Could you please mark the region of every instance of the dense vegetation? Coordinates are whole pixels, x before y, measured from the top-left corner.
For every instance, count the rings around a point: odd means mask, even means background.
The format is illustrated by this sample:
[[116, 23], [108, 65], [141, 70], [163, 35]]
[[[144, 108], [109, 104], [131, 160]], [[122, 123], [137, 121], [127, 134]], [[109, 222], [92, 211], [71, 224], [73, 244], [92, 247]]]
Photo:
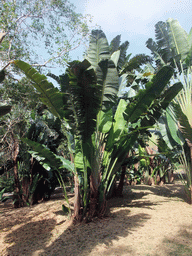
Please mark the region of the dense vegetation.
[[[16, 20], [15, 27], [6, 27], [12, 22], [7, 19], [2, 20], [1, 47], [1, 61], [6, 63], [0, 72], [1, 92], [1, 100], [0, 113], [1, 118], [0, 143], [1, 148], [0, 173], [0, 196], [2, 201], [6, 200], [2, 193], [14, 191], [14, 206], [19, 207], [36, 203], [42, 199], [48, 200], [57, 185], [62, 186], [64, 191], [66, 203], [63, 207], [64, 212], [71, 214], [67, 196], [67, 186], [73, 189], [75, 194], [73, 218], [78, 221], [91, 219], [96, 216], [104, 216], [106, 209], [106, 201], [112, 196], [121, 196], [123, 192], [123, 185], [126, 177], [130, 183], [144, 182], [148, 184], [157, 184], [171, 181], [174, 169], [181, 163], [185, 166], [187, 177], [187, 190], [192, 201], [192, 187], [191, 166], [192, 162], [191, 93], [192, 29], [188, 35], [176, 20], [170, 19], [165, 22], [158, 22], [155, 27], [156, 41], [149, 39], [145, 45], [152, 51], [152, 57], [141, 54], [131, 57], [127, 52], [129, 44], [128, 40], [121, 44], [119, 35], [112, 40], [109, 44], [103, 30], [92, 30], [90, 34], [89, 47], [83, 61], [75, 61], [69, 62], [64, 73], [58, 76], [49, 72], [46, 77], [40, 69], [34, 69], [29, 52], [17, 37], [12, 41], [9, 31], [16, 31], [18, 27], [19, 4], [13, 11]], [[41, 6], [34, 0], [33, 10], [26, 9], [26, 14], [20, 18], [25, 19], [32, 15], [31, 26], [40, 33], [44, 30], [46, 40], [50, 39], [44, 26], [36, 20], [35, 11], [39, 14], [46, 2]], [[72, 27], [75, 18], [76, 25], [86, 38], [87, 28], [81, 17], [67, 8], [66, 17], [71, 19], [68, 28]], [[63, 10], [60, 1], [54, 1], [57, 5], [52, 11], [56, 9]], [[54, 39], [48, 45], [56, 45]], [[62, 32], [62, 26], [55, 30]], [[11, 55], [11, 48], [17, 49]], [[64, 66], [66, 59], [60, 60]], [[27, 58], [31, 64], [25, 63]], [[54, 78], [54, 84], [49, 81]], [[7, 6], [2, 2], [6, 11]], [[65, 51], [69, 49], [64, 45]], [[36, 25], [41, 24], [41, 28]]]

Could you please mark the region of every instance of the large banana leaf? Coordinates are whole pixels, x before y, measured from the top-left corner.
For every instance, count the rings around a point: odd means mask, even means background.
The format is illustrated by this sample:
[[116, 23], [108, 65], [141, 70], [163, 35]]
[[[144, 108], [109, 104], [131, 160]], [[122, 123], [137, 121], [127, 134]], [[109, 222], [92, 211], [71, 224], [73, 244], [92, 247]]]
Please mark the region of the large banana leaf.
[[129, 54], [127, 57], [126, 53], [129, 46], [129, 42], [127, 41], [124, 42], [124, 43], [120, 45], [119, 50], [120, 50], [120, 54], [117, 67], [118, 71], [120, 71], [125, 64], [128, 60], [128, 59], [130, 56]]
[[73, 111], [77, 121], [76, 133], [78, 133], [82, 136], [82, 140], [85, 142], [87, 139], [90, 140], [91, 136], [96, 129], [96, 123], [97, 115], [101, 107], [100, 105], [102, 90], [100, 85], [96, 82], [96, 78], [95, 73], [93, 69], [89, 69], [90, 63], [86, 60], [82, 61], [84, 62], [79, 63], [72, 67], [69, 74], [69, 84], [70, 88], [69, 90], [71, 103], [73, 106]]
[[114, 139], [118, 138], [120, 135], [121, 133], [122, 135], [125, 129], [126, 124], [126, 120], [124, 119], [123, 114], [126, 108], [128, 103], [124, 100], [122, 98], [119, 103], [116, 111], [114, 117], [114, 123], [113, 127]]
[[188, 35], [185, 30], [181, 27], [178, 21], [171, 18], [170, 17], [167, 21], [168, 29], [168, 38], [170, 43], [170, 47], [172, 50], [173, 55], [174, 53], [174, 57], [179, 56], [180, 56], [182, 62], [185, 59], [189, 51], [190, 47], [188, 39]]
[[124, 116], [127, 122], [131, 122], [132, 123], [137, 121], [141, 116], [143, 114], [147, 111], [149, 107], [152, 103], [161, 93], [164, 89], [165, 87], [168, 83], [173, 74], [173, 69], [169, 66], [165, 66], [161, 69], [160, 69], [158, 73], [153, 77], [152, 81], [147, 83], [146, 88], [146, 89], [140, 91], [135, 98], [135, 101], [128, 105], [125, 111], [125, 115]]
[[40, 94], [41, 101], [46, 105], [47, 105], [51, 113], [57, 117], [62, 118], [66, 117], [65, 116], [65, 112], [63, 110], [63, 105], [67, 102], [64, 102], [64, 97], [62, 93], [56, 88], [54, 87], [52, 83], [48, 82], [47, 78], [43, 75], [42, 75], [28, 64], [24, 62], [19, 60], [15, 60], [14, 63], [17, 67], [23, 71], [27, 77], [31, 79], [34, 83], [33, 85], [37, 90]]
[[104, 111], [101, 110], [99, 114], [98, 115], [97, 121], [98, 125], [98, 128], [99, 132], [103, 133], [104, 134], [108, 133], [111, 128], [113, 120], [113, 113], [112, 109], [108, 109], [110, 110], [104, 112]]
[[118, 105], [114, 116], [114, 120], [110, 130], [108, 136], [105, 148], [110, 153], [113, 148], [115, 142], [119, 139], [120, 135], [123, 135], [125, 131], [127, 121], [125, 120], [123, 115], [128, 103], [125, 100], [121, 99]]
[[91, 36], [90, 37], [89, 48], [85, 57], [91, 64], [95, 71], [97, 67], [99, 62], [102, 60], [106, 59], [110, 59], [110, 50], [107, 39], [103, 31], [101, 30], [92, 30]]
[[159, 21], [155, 26], [155, 35], [159, 51], [158, 49], [158, 51], [162, 58], [165, 62], [166, 64], [172, 57], [172, 55], [170, 41], [169, 35], [167, 30], [167, 26], [166, 22]]
[[31, 140], [27, 138], [23, 138], [22, 141], [28, 144], [33, 151], [36, 152], [36, 155], [39, 156], [43, 165], [45, 164], [54, 169], [55, 170], [60, 171], [58, 170], [63, 169], [65, 168], [71, 172], [74, 173], [74, 164], [69, 161], [70, 160], [65, 159], [62, 157], [55, 154], [43, 145], [37, 142]]
[[[157, 46], [156, 42], [154, 42], [152, 38], [149, 38], [146, 43], [146, 47], [151, 50], [152, 54], [154, 57], [157, 63], [160, 63], [161, 66], [165, 65], [165, 61], [160, 54], [159, 51], [158, 44]], [[164, 57], [165, 59], [165, 56]]]
[[121, 35], [118, 35], [111, 41], [110, 46], [110, 53], [112, 54], [118, 50], [120, 45], [121, 39]]
[[186, 32], [180, 25], [178, 21], [171, 18], [170, 18], [165, 22], [161, 22], [163, 21], [158, 22], [155, 26], [155, 31], [156, 43], [151, 39], [150, 39], [146, 42], [146, 46], [151, 50], [156, 59], [160, 60], [161, 64], [167, 63], [171, 62], [172, 66], [174, 66], [174, 68], [176, 63], [178, 68], [180, 68], [180, 65], [179, 60], [184, 61], [188, 55], [189, 52], [191, 47], [190, 42], [190, 37]]
[[151, 57], [147, 56], [149, 55], [141, 54], [137, 54], [137, 55], [130, 59], [123, 67], [122, 72], [121, 70], [120, 75], [124, 74], [125, 73], [130, 72], [134, 70], [139, 69], [141, 65], [145, 64], [152, 61]]
[[174, 141], [176, 141], [177, 144], [182, 145], [183, 145], [184, 142], [181, 134], [179, 133], [181, 133], [178, 128], [178, 124], [174, 117], [173, 112], [172, 114], [171, 108], [167, 108], [166, 113], [166, 125], [167, 123], [166, 127]]
[[117, 99], [117, 95], [119, 86], [119, 79], [117, 70], [115, 65], [113, 61], [111, 60], [104, 60], [100, 62], [96, 70], [97, 80], [98, 85], [100, 85], [102, 92], [101, 90], [100, 106], [101, 104], [103, 110], [110, 109], [115, 102], [116, 104]]
[[141, 120], [141, 126], [144, 127], [150, 127], [154, 125], [158, 120], [162, 114], [162, 111], [166, 109], [174, 98], [175, 98], [178, 93], [182, 90], [183, 86], [179, 81], [178, 83], [176, 83], [170, 87], [161, 95], [158, 98], [151, 106], [149, 110], [146, 112], [146, 116]]
[[179, 104], [175, 103], [171, 104], [173, 105], [177, 120], [179, 121], [179, 128], [181, 131], [185, 139], [189, 140], [190, 143], [192, 143], [192, 128], [189, 122], [189, 121], [188, 117], [184, 114]]

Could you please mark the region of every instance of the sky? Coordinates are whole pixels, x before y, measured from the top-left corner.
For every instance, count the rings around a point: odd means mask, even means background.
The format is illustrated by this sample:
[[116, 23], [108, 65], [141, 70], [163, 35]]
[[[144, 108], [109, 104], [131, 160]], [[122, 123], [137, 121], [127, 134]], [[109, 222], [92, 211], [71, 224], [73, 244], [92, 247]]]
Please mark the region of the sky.
[[[177, 19], [183, 28], [184, 28], [188, 34], [192, 26], [192, 0], [143, 0], [70, 0], [76, 7], [75, 11], [84, 14], [89, 14], [93, 17], [92, 27], [96, 24], [103, 30], [106, 35], [109, 42], [117, 35], [121, 34], [121, 42], [128, 40], [130, 44], [127, 53], [132, 53], [132, 56], [141, 53], [150, 54], [150, 51], [146, 48], [145, 44], [149, 37], [155, 39], [155, 24], [159, 21], [165, 21], [169, 18]], [[71, 54], [73, 59], [82, 59], [83, 49], [79, 49]]]

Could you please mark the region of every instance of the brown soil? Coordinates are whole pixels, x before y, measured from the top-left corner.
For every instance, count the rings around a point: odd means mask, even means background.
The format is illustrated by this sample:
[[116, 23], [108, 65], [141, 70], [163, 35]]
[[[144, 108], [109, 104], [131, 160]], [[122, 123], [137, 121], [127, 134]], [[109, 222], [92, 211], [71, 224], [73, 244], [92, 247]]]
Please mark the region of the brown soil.
[[141, 185], [133, 186], [126, 186], [124, 190], [124, 198], [115, 198], [109, 201], [109, 216], [102, 219], [96, 219], [92, 222], [84, 224], [72, 226], [70, 220], [61, 212], [61, 206], [63, 203], [63, 198], [58, 194], [53, 196], [52, 200], [27, 208], [13, 209], [12, 204], [8, 202], [0, 204], [0, 255], [14, 256], [19, 255], [35, 256], [36, 255], [59, 255], [89, 256], [109, 255], [120, 256], [124, 255], [161, 256], [192, 255], [192, 206], [186, 203], [186, 198], [182, 184], [174, 184], [170, 185], [165, 185], [161, 187]]

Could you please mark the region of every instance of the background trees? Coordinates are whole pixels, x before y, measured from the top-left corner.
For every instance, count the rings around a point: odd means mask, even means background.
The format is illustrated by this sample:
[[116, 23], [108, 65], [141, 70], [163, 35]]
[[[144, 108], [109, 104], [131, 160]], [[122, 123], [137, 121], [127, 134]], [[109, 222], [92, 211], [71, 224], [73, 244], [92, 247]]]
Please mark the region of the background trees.
[[38, 66], [45, 67], [49, 62], [49, 67], [53, 67], [53, 63], [61, 65], [65, 65], [69, 58], [69, 52], [85, 42], [88, 34], [87, 18], [82, 15], [75, 12], [75, 7], [66, 0], [62, 1], [58, 0], [54, 1], [49, 0], [37, 1], [35, 0], [31, 1], [19, 0], [11, 1], [3, 0], [0, 4], [1, 13], [0, 22], [0, 31], [5, 38], [1, 46], [1, 67], [5, 66], [8, 61], [19, 58], [20, 59], [27, 60]]
[[[75, 7], [67, 1], [19, 1], [1, 1], [0, 6], [1, 11], [0, 24], [0, 38], [1, 46], [0, 50], [1, 74], [1, 81], [6, 77], [0, 87], [1, 99], [5, 106], [1, 107], [1, 115], [8, 112], [12, 105], [12, 112], [1, 120], [1, 129], [0, 133], [1, 141], [1, 162], [0, 160], [1, 171], [6, 181], [9, 177], [9, 172], [12, 168], [14, 162], [17, 186], [15, 205], [24, 200], [23, 204], [38, 201], [34, 198], [29, 202], [29, 189], [33, 186], [33, 195], [36, 186], [40, 180], [48, 180], [46, 170], [42, 173], [32, 173], [32, 167], [34, 163], [30, 163], [30, 157], [25, 144], [20, 140], [27, 135], [32, 126], [37, 125], [36, 134], [34, 128], [32, 139], [36, 135], [36, 139], [44, 133], [44, 137], [50, 138], [49, 147], [51, 143], [51, 129], [45, 129], [45, 121], [42, 116], [42, 111], [46, 105], [40, 103], [36, 90], [31, 86], [31, 81], [21, 77], [21, 74], [11, 66], [8, 67], [10, 61], [17, 58], [29, 61], [39, 67], [47, 67], [48, 62], [50, 66], [55, 62], [54, 66], [61, 65], [65, 66], [68, 59], [69, 61], [69, 52], [85, 42], [88, 33], [87, 18], [79, 14], [74, 11]], [[13, 162], [13, 145], [17, 145], [17, 156], [15, 155]], [[40, 194], [44, 197], [43, 188]], [[36, 184], [32, 184], [36, 179]], [[45, 144], [48, 142], [44, 139]], [[49, 125], [47, 120], [47, 122], [47, 128]], [[38, 174], [39, 178], [35, 177]]]

